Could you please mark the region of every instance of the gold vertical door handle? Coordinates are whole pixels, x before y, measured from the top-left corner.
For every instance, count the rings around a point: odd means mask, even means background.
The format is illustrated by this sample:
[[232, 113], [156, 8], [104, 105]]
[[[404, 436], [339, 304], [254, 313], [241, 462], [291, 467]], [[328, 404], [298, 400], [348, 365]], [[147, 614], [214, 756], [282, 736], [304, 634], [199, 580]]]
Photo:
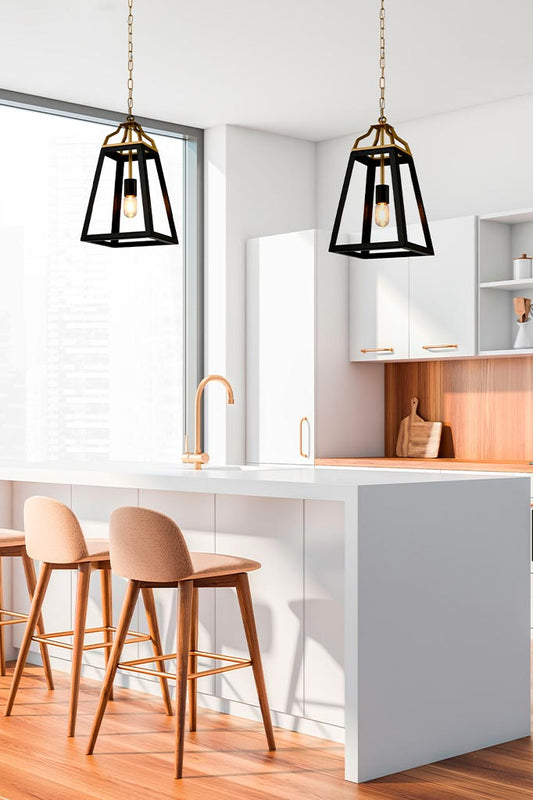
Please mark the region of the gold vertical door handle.
[[309, 421], [307, 417], [303, 417], [300, 421], [299, 430], [299, 438], [300, 456], [306, 458], [310, 458], [310, 453], [305, 453], [303, 450], [303, 426], [305, 422], [307, 422], [309, 431], [309, 441], [308, 443], [310, 447], [310, 425]]

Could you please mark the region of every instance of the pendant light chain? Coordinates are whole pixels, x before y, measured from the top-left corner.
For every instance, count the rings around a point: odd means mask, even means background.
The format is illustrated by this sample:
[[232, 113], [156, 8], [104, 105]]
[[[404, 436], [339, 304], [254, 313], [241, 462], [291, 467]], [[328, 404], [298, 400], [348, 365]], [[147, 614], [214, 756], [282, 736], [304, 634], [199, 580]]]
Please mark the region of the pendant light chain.
[[385, 15], [384, 0], [381, 0], [380, 13], [379, 12], [380, 28], [380, 45], [379, 50], [380, 76], [379, 83], [380, 91], [379, 110], [380, 114], [378, 122], [382, 123], [386, 123], [385, 108]]
[[133, 0], [128, 0], [128, 16], [127, 20], [128, 30], [128, 73], [129, 73], [127, 85], [128, 85], [128, 121], [133, 121], [134, 117], [133, 112], [133, 35], [132, 31], [133, 25]]

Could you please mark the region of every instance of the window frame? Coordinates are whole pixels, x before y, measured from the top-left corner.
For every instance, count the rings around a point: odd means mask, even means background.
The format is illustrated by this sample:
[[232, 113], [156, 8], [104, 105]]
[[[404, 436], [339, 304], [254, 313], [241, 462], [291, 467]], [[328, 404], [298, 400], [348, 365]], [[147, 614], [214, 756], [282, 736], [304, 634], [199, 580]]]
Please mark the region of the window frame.
[[[183, 213], [184, 241], [178, 245], [184, 248], [184, 328], [183, 332], [184, 346], [184, 431], [194, 431], [195, 397], [196, 388], [203, 374], [204, 362], [204, 321], [203, 317], [204, 261], [204, 198], [203, 194], [204, 180], [204, 133], [202, 129], [135, 115], [136, 119], [148, 133], [158, 135], [164, 135], [184, 140], [185, 144], [184, 152]], [[124, 113], [8, 90], [0, 88], [0, 105], [116, 126], [125, 120]], [[87, 198], [91, 189], [87, 186]], [[80, 219], [80, 234], [83, 224]], [[95, 151], [95, 168], [97, 155]]]

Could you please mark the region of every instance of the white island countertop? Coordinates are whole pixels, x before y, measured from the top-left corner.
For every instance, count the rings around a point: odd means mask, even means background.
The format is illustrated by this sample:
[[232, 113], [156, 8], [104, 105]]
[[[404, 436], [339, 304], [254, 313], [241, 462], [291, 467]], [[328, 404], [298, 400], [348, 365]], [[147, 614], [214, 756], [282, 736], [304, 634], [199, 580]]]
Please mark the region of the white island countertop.
[[0, 463], [0, 481], [26, 482], [124, 488], [130, 488], [272, 497], [288, 497], [308, 499], [346, 500], [354, 488], [363, 485], [379, 485], [420, 482], [436, 482], [451, 479], [465, 479], [469, 476], [411, 471], [407, 473], [396, 470], [349, 470], [341, 468], [313, 467], [208, 466], [199, 471], [188, 467], [167, 467], [151, 470], [132, 470], [131, 466], [117, 465], [109, 469], [92, 469], [88, 467], [56, 467], [48, 465], [16, 465]]

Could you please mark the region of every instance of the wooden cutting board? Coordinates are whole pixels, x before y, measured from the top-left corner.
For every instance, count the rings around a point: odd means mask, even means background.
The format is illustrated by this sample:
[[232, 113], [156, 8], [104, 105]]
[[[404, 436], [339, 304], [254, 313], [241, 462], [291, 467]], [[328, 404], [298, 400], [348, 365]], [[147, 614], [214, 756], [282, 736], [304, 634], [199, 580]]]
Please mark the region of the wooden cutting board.
[[396, 449], [396, 456], [401, 457], [424, 458], [437, 458], [439, 449], [442, 430], [442, 422], [427, 422], [417, 415], [418, 398], [411, 398], [411, 410], [409, 416], [403, 419], [400, 424]]

